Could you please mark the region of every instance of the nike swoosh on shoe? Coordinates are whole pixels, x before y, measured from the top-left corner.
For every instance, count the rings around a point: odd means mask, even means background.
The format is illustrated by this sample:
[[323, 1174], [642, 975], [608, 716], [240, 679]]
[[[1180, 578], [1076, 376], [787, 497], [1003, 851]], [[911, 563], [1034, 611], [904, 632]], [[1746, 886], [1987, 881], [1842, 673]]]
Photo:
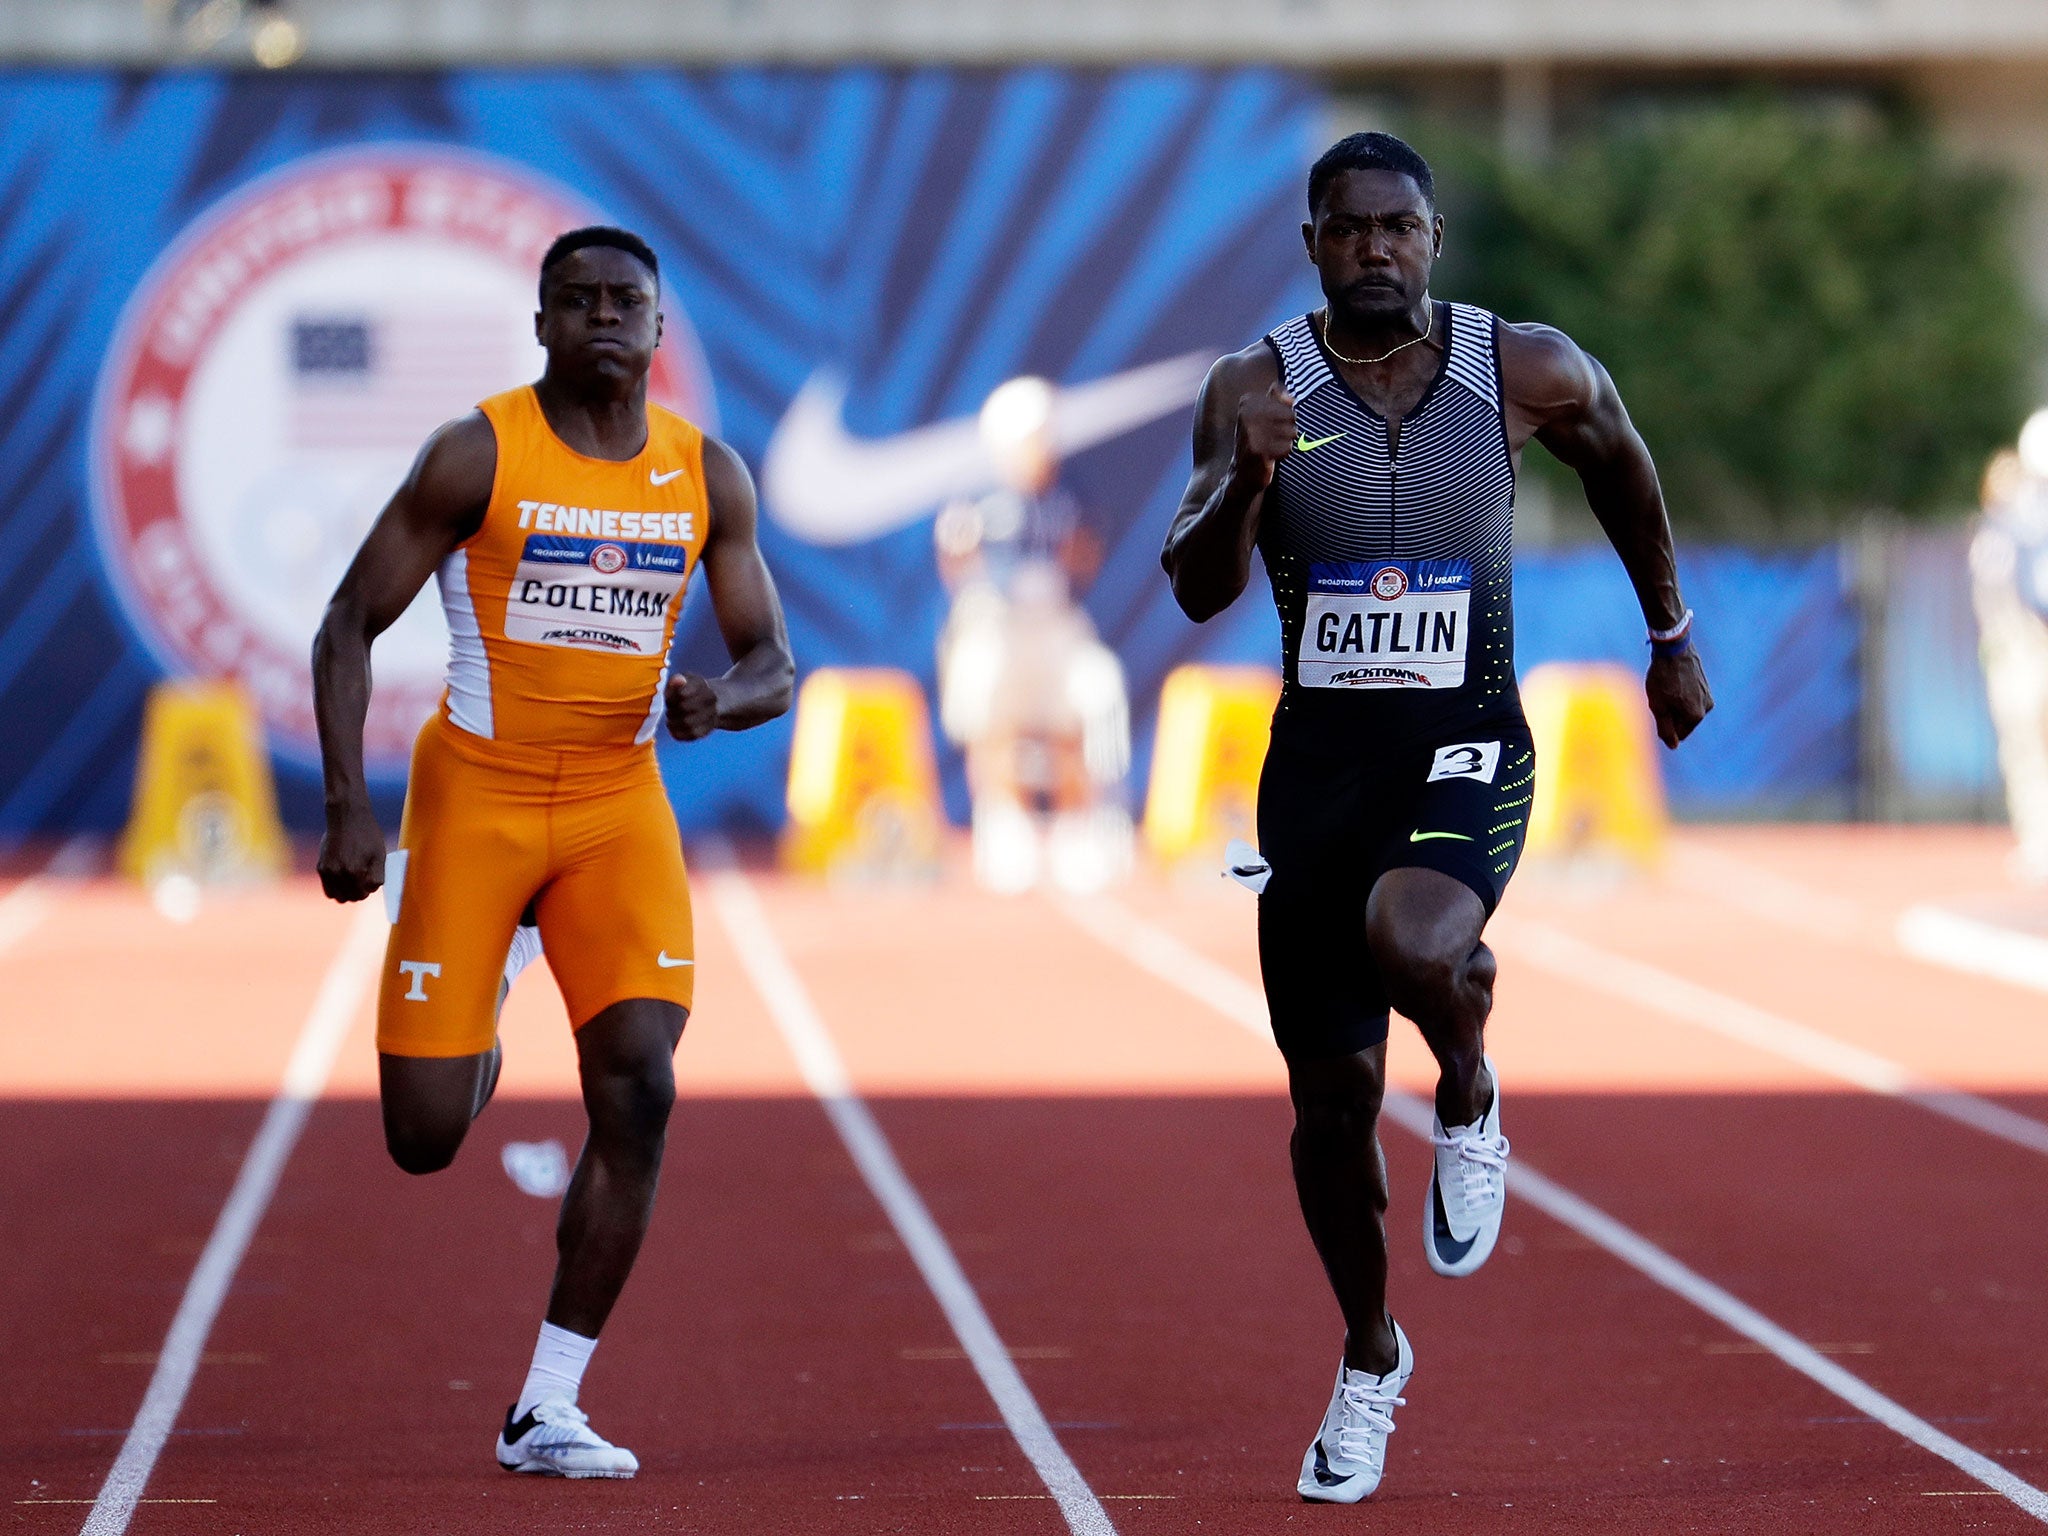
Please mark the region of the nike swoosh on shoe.
[[1432, 1174], [1431, 1188], [1434, 1244], [1440, 1257], [1447, 1263], [1454, 1264], [1464, 1259], [1478, 1240], [1479, 1231], [1475, 1230], [1472, 1237], [1461, 1241], [1451, 1232], [1439, 1185]]
[[1313, 1471], [1319, 1486], [1335, 1488], [1349, 1480], [1348, 1476], [1336, 1474], [1330, 1468], [1325, 1450], [1319, 1439], [1316, 1446], [1314, 1466]]

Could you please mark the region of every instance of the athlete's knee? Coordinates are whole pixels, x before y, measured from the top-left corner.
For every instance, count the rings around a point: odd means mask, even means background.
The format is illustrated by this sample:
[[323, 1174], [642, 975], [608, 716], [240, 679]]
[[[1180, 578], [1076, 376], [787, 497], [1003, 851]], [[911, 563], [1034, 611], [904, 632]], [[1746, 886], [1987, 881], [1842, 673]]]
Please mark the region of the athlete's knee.
[[1411, 1018], [1428, 1018], [1452, 1006], [1464, 979], [1471, 952], [1462, 940], [1433, 929], [1407, 924], [1385, 908], [1376, 908], [1368, 914], [1367, 935], [1373, 959], [1394, 1009]]
[[430, 1128], [413, 1125], [395, 1125], [387, 1121], [384, 1132], [387, 1150], [395, 1165], [408, 1174], [423, 1175], [440, 1172], [452, 1164], [466, 1135], [467, 1124], [452, 1130], [440, 1127]]
[[611, 1129], [641, 1143], [659, 1140], [664, 1134], [676, 1100], [676, 1088], [672, 1062], [665, 1057], [644, 1063], [643, 1069], [614, 1084], [611, 1094]]
[[1384, 1098], [1384, 1075], [1377, 1051], [1319, 1061], [1290, 1064], [1290, 1094], [1295, 1114], [1295, 1130], [1298, 1142], [1313, 1150], [1353, 1148], [1373, 1136]]
[[492, 1052], [473, 1058], [413, 1058], [380, 1055], [380, 1097], [386, 1145], [394, 1164], [409, 1174], [430, 1174], [448, 1167], [457, 1155], [480, 1103], [482, 1085], [490, 1082], [496, 1059]]
[[679, 1005], [655, 1000], [634, 1000], [605, 1009], [581, 1028], [577, 1038], [583, 1093], [593, 1136], [604, 1140], [659, 1144], [675, 1100], [673, 1055], [688, 1014]]
[[1482, 943], [1476, 947], [1468, 958], [1464, 968], [1463, 979], [1466, 985], [1475, 986], [1490, 994], [1497, 976], [1497, 960], [1489, 945]]
[[677, 1096], [672, 1058], [664, 1051], [649, 1050], [610, 1056], [598, 1070], [585, 1069], [584, 1096], [593, 1136], [610, 1144], [645, 1147], [660, 1145]]

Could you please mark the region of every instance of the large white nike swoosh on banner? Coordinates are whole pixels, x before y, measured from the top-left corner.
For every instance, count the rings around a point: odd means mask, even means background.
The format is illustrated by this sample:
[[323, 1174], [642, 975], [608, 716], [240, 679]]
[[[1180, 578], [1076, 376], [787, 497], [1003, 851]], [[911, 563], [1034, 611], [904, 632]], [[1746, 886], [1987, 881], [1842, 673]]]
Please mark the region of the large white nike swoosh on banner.
[[[804, 384], [773, 431], [763, 463], [763, 489], [770, 517], [789, 532], [818, 545], [845, 545], [871, 539], [913, 523], [949, 499], [984, 492], [1000, 483], [996, 466], [983, 447], [976, 416], [959, 417], [879, 439], [856, 439], [844, 427], [845, 381], [829, 372], [817, 372]], [[1193, 402], [1213, 357], [1197, 351], [1056, 391], [1052, 431], [1059, 451], [1065, 456], [1114, 438]]]

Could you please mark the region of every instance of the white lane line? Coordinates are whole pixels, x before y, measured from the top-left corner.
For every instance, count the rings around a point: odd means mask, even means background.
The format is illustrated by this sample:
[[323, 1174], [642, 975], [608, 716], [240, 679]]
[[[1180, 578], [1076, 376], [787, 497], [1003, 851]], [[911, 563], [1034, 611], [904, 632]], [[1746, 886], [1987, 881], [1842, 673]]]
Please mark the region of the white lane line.
[[1893, 933], [1899, 948], [1914, 958], [1965, 973], [1982, 976], [2038, 992], [2048, 992], [2048, 939], [1969, 917], [1932, 904], [1918, 904], [1899, 914]]
[[[2044, 1523], [2048, 1523], [2048, 1495], [1981, 1453], [1947, 1435], [1637, 1233], [1516, 1158], [1511, 1165], [1511, 1182], [1519, 1197], [1746, 1338], [1860, 1412], [1939, 1457]], [[1264, 1039], [1272, 1038], [1262, 993], [1228, 972], [1230, 986], [1213, 991], [1215, 964], [1175, 937], [1106, 898], [1061, 903], [1083, 929], [1140, 966]], [[1431, 1135], [1431, 1107], [1411, 1094], [1390, 1088], [1385, 1099], [1386, 1117], [1426, 1142]], [[1142, 937], [1143, 953], [1127, 940]]]
[[245, 1156], [234, 1185], [187, 1284], [137, 1415], [87, 1517], [80, 1536], [123, 1536], [183, 1405], [212, 1327], [312, 1107], [321, 1094], [381, 957], [388, 929], [378, 902], [367, 902], [353, 915], [346, 937], [330, 965], [300, 1031], [280, 1086]]
[[38, 875], [23, 880], [0, 897], [0, 955], [6, 954], [37, 928], [48, 914], [52, 905], [45, 881]]
[[810, 993], [777, 941], [756, 892], [723, 846], [706, 843], [709, 894], [748, 975], [792, 1053], [808, 1087], [819, 1100], [852, 1159], [912, 1257], [1009, 1430], [1037, 1472], [1075, 1536], [1116, 1536], [1106, 1512], [1065, 1450], [1017, 1368], [943, 1234], [857, 1090]]
[[1496, 947], [1578, 986], [1601, 992], [1634, 1006], [1646, 1007], [1877, 1095], [1898, 1099], [2032, 1152], [2048, 1156], [2048, 1125], [1988, 1100], [1917, 1075], [1899, 1063], [1648, 964], [1615, 953], [1540, 922], [1520, 918], [1495, 924], [1487, 936]]
[[38, 873], [22, 880], [0, 897], [0, 957], [17, 946], [43, 922], [53, 908], [50, 886], [53, 878], [70, 878], [81, 872], [91, 863], [98, 840], [82, 834], [61, 845]]
[[1674, 878], [1682, 887], [1766, 921], [1836, 942], [1898, 952], [1921, 962], [2039, 992], [2048, 992], [2048, 938], [1959, 913], [1934, 903], [1915, 904], [1898, 913], [1887, 930], [1883, 918], [1846, 899], [1719, 850], [1681, 841], [1674, 850]]
[[1784, 876], [1759, 864], [1680, 838], [1673, 847], [1672, 872], [1676, 884], [1778, 926], [1796, 929], [1834, 942], [1855, 944], [1882, 939], [1880, 926], [1857, 903]]

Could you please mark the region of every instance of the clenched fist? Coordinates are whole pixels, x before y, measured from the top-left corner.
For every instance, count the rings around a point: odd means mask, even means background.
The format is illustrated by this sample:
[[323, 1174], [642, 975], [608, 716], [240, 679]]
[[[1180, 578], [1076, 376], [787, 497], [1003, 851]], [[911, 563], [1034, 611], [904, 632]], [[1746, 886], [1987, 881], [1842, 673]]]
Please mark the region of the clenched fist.
[[1294, 408], [1294, 397], [1276, 382], [1263, 393], [1242, 396], [1239, 403], [1232, 474], [1253, 480], [1262, 488], [1271, 483], [1278, 461], [1294, 451], [1299, 431]]
[[1676, 657], [1653, 657], [1646, 679], [1646, 691], [1660, 739], [1667, 748], [1675, 749], [1701, 722], [1715, 705], [1697, 651], [1688, 649]]
[[365, 805], [332, 811], [320, 847], [317, 867], [325, 894], [334, 901], [348, 903], [361, 901], [384, 885], [386, 844], [373, 812]]
[[665, 690], [666, 727], [674, 738], [681, 741], [695, 741], [711, 734], [718, 727], [719, 699], [713, 682], [695, 674], [677, 673], [668, 679]]

